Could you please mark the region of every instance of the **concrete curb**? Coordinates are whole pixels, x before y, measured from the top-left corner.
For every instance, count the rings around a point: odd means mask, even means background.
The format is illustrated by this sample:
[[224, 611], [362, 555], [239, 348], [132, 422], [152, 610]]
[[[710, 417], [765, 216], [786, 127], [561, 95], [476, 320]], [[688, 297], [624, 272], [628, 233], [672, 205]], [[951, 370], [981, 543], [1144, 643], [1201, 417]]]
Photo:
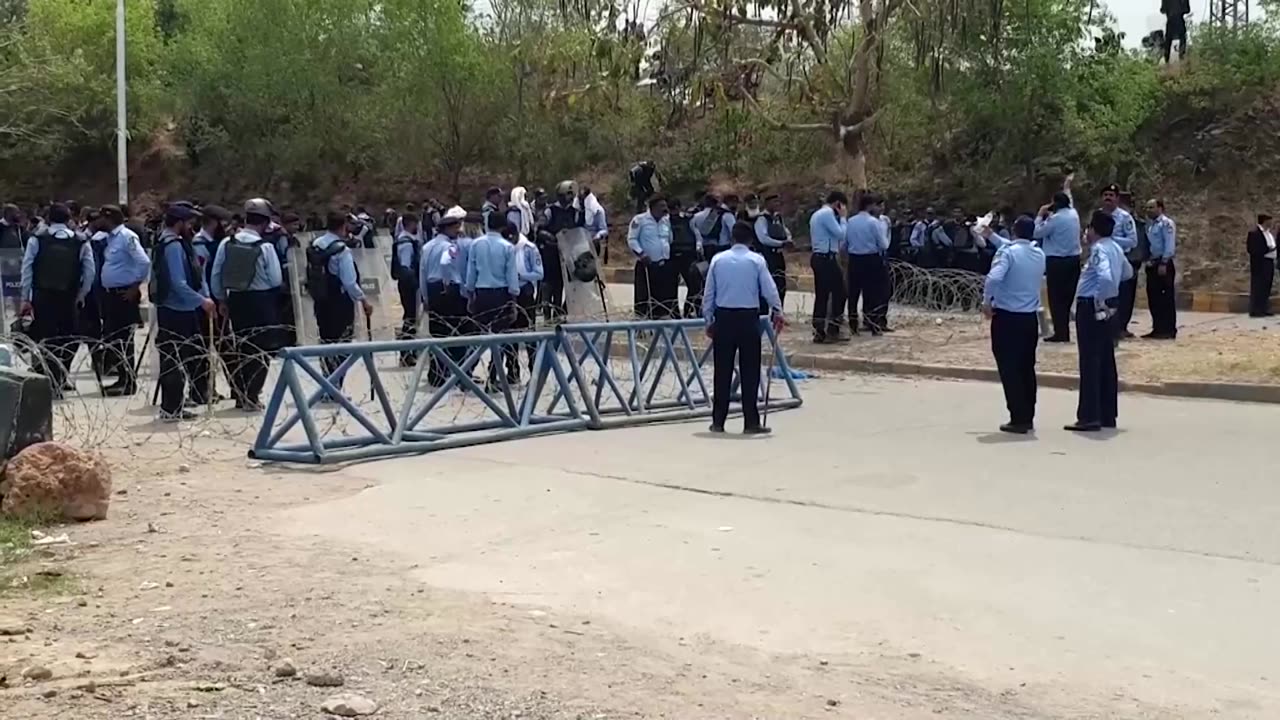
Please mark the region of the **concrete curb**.
[[[899, 361], [886, 361], [800, 353], [793, 353], [787, 357], [793, 368], [911, 377], [918, 376], [922, 377], [999, 382], [998, 372], [993, 368], [962, 367]], [[1122, 392], [1147, 394], [1161, 396], [1275, 404], [1280, 404], [1280, 385], [1186, 381], [1172, 381], [1157, 383], [1146, 383], [1121, 381]], [[1039, 386], [1070, 390], [1078, 389], [1078, 378], [1074, 375], [1055, 373], [1037, 373]]]

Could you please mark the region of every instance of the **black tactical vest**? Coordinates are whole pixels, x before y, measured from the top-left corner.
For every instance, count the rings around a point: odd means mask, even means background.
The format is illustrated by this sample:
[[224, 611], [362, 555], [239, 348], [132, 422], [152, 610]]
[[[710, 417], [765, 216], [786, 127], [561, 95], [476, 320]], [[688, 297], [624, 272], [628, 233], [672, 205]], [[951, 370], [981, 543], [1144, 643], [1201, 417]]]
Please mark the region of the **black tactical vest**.
[[571, 206], [564, 206], [556, 203], [549, 206], [550, 212], [550, 220], [545, 230], [553, 235], [562, 230], [585, 226], [584, 220], [581, 211]]
[[[391, 273], [392, 278], [398, 281], [412, 280], [415, 284], [418, 277], [417, 270], [420, 264], [421, 247], [416, 239], [408, 235], [403, 235], [392, 244]], [[410, 244], [412, 248], [411, 259], [411, 266], [405, 268], [400, 259], [400, 248], [406, 244]]]
[[172, 282], [166, 256], [168, 246], [176, 241], [182, 246], [187, 285], [198, 293], [203, 287], [203, 279], [197, 269], [193, 249], [190, 243], [176, 235], [162, 235], [153, 251], [152, 264], [152, 278], [149, 288], [149, 296], [153, 303], [163, 302], [167, 298], [172, 287]]
[[696, 254], [697, 248], [696, 239], [692, 231], [690, 217], [681, 213], [669, 215], [672, 234], [670, 247], [672, 255], [689, 255]]
[[82, 240], [73, 233], [68, 237], [57, 237], [47, 232], [37, 236], [38, 247], [33, 266], [33, 287], [38, 290], [54, 292], [73, 292], [79, 287], [80, 277], [80, 255]]
[[241, 243], [233, 238], [225, 244], [223, 265], [221, 271], [221, 281], [224, 289], [234, 291], [248, 291], [256, 276], [258, 264], [262, 257], [261, 248], [265, 241], [260, 239], [251, 243]]

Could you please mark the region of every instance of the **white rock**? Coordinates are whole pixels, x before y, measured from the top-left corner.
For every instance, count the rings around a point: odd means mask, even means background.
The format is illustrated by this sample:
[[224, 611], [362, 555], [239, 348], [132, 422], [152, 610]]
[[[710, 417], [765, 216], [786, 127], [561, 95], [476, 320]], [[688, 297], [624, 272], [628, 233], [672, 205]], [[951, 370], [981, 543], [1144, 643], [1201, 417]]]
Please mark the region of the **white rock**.
[[331, 697], [322, 704], [321, 709], [326, 713], [342, 717], [352, 717], [372, 715], [378, 711], [378, 704], [374, 701], [355, 694], [348, 693]]

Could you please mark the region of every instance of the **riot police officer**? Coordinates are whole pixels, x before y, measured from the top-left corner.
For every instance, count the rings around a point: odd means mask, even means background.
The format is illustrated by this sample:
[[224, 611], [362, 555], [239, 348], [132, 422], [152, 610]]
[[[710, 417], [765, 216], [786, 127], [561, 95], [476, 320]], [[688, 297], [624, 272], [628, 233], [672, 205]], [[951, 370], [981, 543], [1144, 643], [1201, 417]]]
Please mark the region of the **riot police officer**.
[[684, 319], [691, 319], [701, 316], [701, 297], [703, 290], [703, 278], [706, 265], [702, 261], [702, 249], [691, 227], [691, 218], [683, 209], [679, 199], [671, 198], [669, 205], [669, 220], [671, 228], [670, 262], [673, 283], [683, 278], [686, 288], [686, 297], [682, 307]]
[[784, 223], [780, 214], [780, 197], [775, 194], [765, 198], [765, 210], [755, 218], [754, 225], [757, 251], [763, 256], [784, 307], [787, 288], [787, 269], [784, 251], [786, 246], [792, 242], [791, 233]]
[[22, 314], [34, 316], [30, 331], [31, 338], [40, 343], [44, 374], [48, 377], [54, 397], [61, 397], [65, 380], [79, 342], [76, 338], [77, 311], [92, 288], [95, 272], [93, 254], [84, 237], [70, 229], [71, 215], [66, 205], [58, 203], [50, 207], [48, 227], [27, 242], [21, 267]]
[[278, 296], [283, 279], [277, 251], [263, 238], [276, 211], [268, 200], [255, 197], [244, 204], [244, 227], [219, 245], [212, 271], [212, 290], [223, 315], [229, 318], [235, 344], [228, 362], [234, 399], [238, 409], [254, 412], [261, 410], [260, 396], [267, 374], [270, 353], [279, 348], [280, 321]]
[[[459, 207], [454, 207], [445, 212], [436, 224], [437, 234], [422, 248], [419, 269], [419, 288], [427, 313], [428, 331], [433, 338], [450, 337], [460, 334], [466, 311], [466, 304], [461, 293], [465, 263], [458, 242], [462, 222], [467, 213]], [[443, 385], [448, 374], [443, 364], [432, 356], [428, 372], [428, 383], [434, 386]], [[456, 362], [463, 356], [457, 349], [448, 352]]]
[[[214, 390], [214, 369], [209, 367], [209, 351], [213, 348], [220, 348], [223, 341], [225, 319], [218, 317], [216, 310], [208, 312], [202, 307], [197, 312], [203, 345], [200, 357], [191, 359], [195, 369], [191, 373], [191, 384], [188, 390], [190, 402], [194, 405], [211, 404], [222, 399]], [[227, 237], [227, 225], [231, 219], [231, 214], [225, 209], [216, 205], [208, 205], [201, 208], [201, 227], [192, 240], [193, 258], [201, 276], [206, 297], [211, 294], [213, 265], [219, 244]]]
[[135, 329], [140, 323], [141, 284], [149, 278], [151, 264], [137, 233], [126, 225], [125, 213], [118, 207], [105, 205], [100, 212], [109, 230], [105, 243], [101, 279], [103, 287], [102, 306], [103, 328], [109, 355], [118, 373], [118, 382], [103, 391], [108, 396], [126, 396], [136, 393], [135, 340]]
[[[354, 335], [354, 303], [361, 303], [365, 316], [372, 315], [372, 306], [363, 293], [352, 252], [343, 240], [348, 230], [346, 215], [337, 211], [327, 213], [325, 233], [313, 240], [307, 251], [307, 290], [312, 299], [320, 339], [323, 344], [350, 342]], [[331, 377], [344, 361], [345, 356], [329, 355], [322, 358], [326, 374]], [[341, 389], [343, 377], [330, 378], [337, 388]]]
[[562, 230], [586, 226], [583, 210], [574, 203], [575, 193], [573, 181], [565, 180], [556, 187], [556, 200], [548, 205], [542, 216], [545, 222], [538, 232], [538, 241], [542, 254], [545, 275], [543, 282], [544, 293], [542, 298], [544, 317], [549, 323], [555, 317], [562, 317], [567, 313], [564, 302], [565, 274], [559, 246], [558, 233]]
[[[411, 340], [416, 338], [416, 333], [420, 306], [418, 269], [421, 257], [422, 244], [419, 239], [419, 219], [416, 213], [410, 214], [406, 213], [401, 219], [399, 232], [393, 242], [391, 260], [391, 277], [396, 281], [403, 312], [402, 323], [396, 338], [400, 340]], [[406, 352], [401, 355], [400, 364], [406, 367], [413, 366], [415, 362], [415, 354]]]
[[188, 387], [193, 398], [201, 397], [207, 387], [208, 371], [201, 320], [215, 311], [215, 305], [208, 296], [201, 267], [197, 261], [194, 248], [189, 238], [193, 224], [202, 216], [190, 202], [180, 201], [170, 204], [166, 210], [154, 254], [154, 269], [149, 296], [155, 308], [158, 332], [156, 346], [160, 356], [160, 408], [159, 419], [163, 422], [176, 422], [194, 419], [194, 415], [183, 409]]

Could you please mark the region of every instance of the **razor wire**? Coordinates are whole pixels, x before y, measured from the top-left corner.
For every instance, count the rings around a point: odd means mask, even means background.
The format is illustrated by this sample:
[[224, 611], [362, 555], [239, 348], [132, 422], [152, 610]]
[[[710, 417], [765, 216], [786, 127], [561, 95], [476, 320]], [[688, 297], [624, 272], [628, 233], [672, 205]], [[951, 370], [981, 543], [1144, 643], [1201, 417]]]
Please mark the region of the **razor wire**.
[[[19, 333], [0, 334], [0, 341], [13, 347], [17, 366], [47, 376], [67, 378], [69, 388], [54, 405], [54, 438], [91, 450], [114, 451], [136, 461], [181, 460], [189, 463], [242, 458], [260, 424], [260, 414], [232, 408], [230, 370], [247, 361], [267, 364], [266, 389], [274, 386], [281, 368], [273, 350], [244, 353], [244, 347], [222, 334], [210, 345], [202, 335], [176, 343], [156, 343], [154, 328], [135, 333], [136, 393], [122, 397], [103, 397], [102, 387], [114, 373], [104, 377], [100, 371], [126, 361], [119, 347], [88, 336], [35, 340]], [[979, 312], [984, 276], [961, 270], [924, 268], [893, 260], [888, 265], [891, 293], [891, 324], [900, 331], [892, 338], [899, 352], [923, 355], [960, 337], [986, 333]], [[215, 392], [223, 400], [194, 409], [195, 419], [167, 424], [159, 421], [158, 379], [161, 362], [184, 357], [207, 358]], [[456, 387], [432, 412], [430, 423], [439, 425], [477, 423], [490, 409], [484, 398]], [[414, 381], [417, 358], [404, 358], [388, 353], [377, 356], [378, 373], [389, 397], [403, 397]], [[371, 374], [356, 366], [346, 369], [345, 399], [367, 412], [380, 412], [382, 403], [369, 384]], [[809, 292], [791, 291], [786, 314], [792, 329], [783, 335], [783, 342], [797, 342], [806, 335], [814, 297]], [[600, 310], [577, 314], [573, 322], [601, 322], [637, 316], [629, 297], [619, 301], [618, 285], [612, 285]], [[670, 373], [655, 387], [617, 389], [622, 393], [644, 392], [648, 402], [677, 403], [689, 390], [676, 375]], [[314, 415], [319, 433], [326, 437], [341, 437], [355, 432], [334, 401]], [[351, 340], [396, 336], [403, 330], [399, 322], [383, 322], [368, 324], [357, 314]], [[534, 358], [523, 348], [513, 347], [497, 358], [505, 375], [514, 356], [520, 383], [528, 382]], [[488, 385], [493, 358], [489, 352], [469, 366], [480, 386]], [[562, 320], [541, 308], [531, 317], [533, 329], [544, 329]], [[602, 354], [610, 364], [618, 364], [617, 378], [628, 376], [630, 359]], [[188, 394], [194, 377], [189, 365], [175, 364]], [[678, 298], [675, 307], [658, 309], [661, 316], [680, 317], [685, 301]], [[882, 346], [867, 343], [857, 346], [862, 356], [874, 359]], [[688, 352], [699, 352], [709, 340], [699, 336]], [[426, 318], [419, 323], [418, 337], [426, 337]], [[319, 386], [308, 378], [306, 392], [315, 393]], [[603, 384], [599, 371], [590, 382]], [[72, 347], [69, 357], [60, 347]], [[390, 308], [399, 313], [398, 303]]]

